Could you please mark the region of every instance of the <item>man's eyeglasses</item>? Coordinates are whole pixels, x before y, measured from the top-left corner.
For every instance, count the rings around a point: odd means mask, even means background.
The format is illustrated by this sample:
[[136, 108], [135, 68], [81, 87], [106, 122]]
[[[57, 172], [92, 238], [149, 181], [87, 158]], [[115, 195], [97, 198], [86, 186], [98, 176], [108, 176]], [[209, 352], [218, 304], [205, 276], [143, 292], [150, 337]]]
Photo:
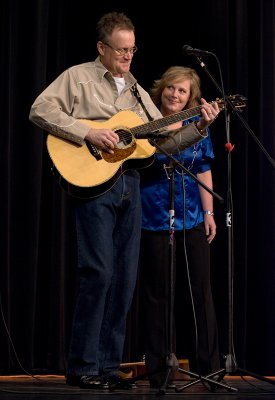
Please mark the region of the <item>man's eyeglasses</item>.
[[132, 55], [139, 49], [135, 46], [130, 48], [124, 48], [116, 49], [112, 47], [112, 46], [107, 43], [104, 42], [103, 44], [106, 46], [107, 46], [113, 50], [117, 55], [122, 56], [123, 56], [129, 53]]

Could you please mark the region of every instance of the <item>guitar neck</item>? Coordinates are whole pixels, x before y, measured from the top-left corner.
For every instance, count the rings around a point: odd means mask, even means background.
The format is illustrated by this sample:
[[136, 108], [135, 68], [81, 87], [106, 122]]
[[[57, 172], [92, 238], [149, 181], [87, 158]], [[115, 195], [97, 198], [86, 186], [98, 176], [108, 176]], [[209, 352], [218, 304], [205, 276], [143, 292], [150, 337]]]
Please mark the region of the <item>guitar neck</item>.
[[[171, 125], [176, 122], [180, 121], [184, 121], [190, 118], [201, 114], [202, 105], [198, 105], [198, 106], [161, 118], [132, 128], [131, 129], [132, 134], [134, 135], [138, 133], [148, 133], [153, 132], [167, 126]], [[236, 95], [227, 96], [227, 101], [230, 101], [231, 105], [236, 109], [240, 109], [245, 107], [247, 99], [243, 96], [238, 94]], [[212, 104], [216, 102], [220, 110], [222, 110], [225, 108], [224, 99], [217, 99], [209, 103]]]
[[161, 118], [157, 120], [151, 121], [147, 123], [131, 128], [131, 131], [134, 135], [138, 133], [147, 133], [155, 131], [179, 121], [184, 121], [190, 118], [195, 116], [200, 115], [202, 106], [200, 104], [199, 106], [189, 109]]

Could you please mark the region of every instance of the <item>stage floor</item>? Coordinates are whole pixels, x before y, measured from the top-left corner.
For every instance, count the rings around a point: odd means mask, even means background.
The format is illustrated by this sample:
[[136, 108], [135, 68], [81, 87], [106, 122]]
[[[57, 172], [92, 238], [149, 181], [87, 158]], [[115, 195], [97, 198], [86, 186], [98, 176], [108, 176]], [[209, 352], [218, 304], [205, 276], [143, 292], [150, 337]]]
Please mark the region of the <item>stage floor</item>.
[[0, 376], [0, 400], [25, 400], [29, 399], [42, 400], [61, 400], [65, 399], [69, 400], [76, 399], [82, 400], [95, 399], [105, 400], [111, 398], [115, 400], [121, 399], [144, 400], [158, 399], [166, 396], [170, 399], [188, 398], [188, 396], [194, 400], [211, 399], [215, 398], [225, 400], [229, 399], [233, 400], [256, 399], [275, 400], [275, 377], [268, 377], [267, 379], [272, 381], [272, 384], [261, 379], [257, 379], [250, 376], [225, 376], [221, 382], [227, 386], [227, 388], [220, 387], [211, 392], [208, 383], [199, 382], [187, 387], [183, 386], [195, 381], [183, 374], [181, 379], [176, 379], [174, 387], [167, 387], [161, 392], [156, 389], [151, 389], [147, 380], [140, 380], [136, 381], [136, 388], [129, 390], [124, 390], [106, 391], [80, 389], [66, 385], [64, 376], [54, 375], [38, 375], [30, 376], [26, 375], [6, 376]]

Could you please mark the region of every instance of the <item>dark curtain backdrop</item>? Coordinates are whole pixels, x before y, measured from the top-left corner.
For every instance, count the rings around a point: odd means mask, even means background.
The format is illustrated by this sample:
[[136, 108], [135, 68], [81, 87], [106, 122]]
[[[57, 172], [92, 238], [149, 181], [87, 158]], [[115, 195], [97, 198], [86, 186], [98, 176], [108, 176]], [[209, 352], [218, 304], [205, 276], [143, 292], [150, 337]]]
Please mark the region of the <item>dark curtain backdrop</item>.
[[[51, 166], [45, 144], [46, 135], [28, 121], [30, 107], [36, 96], [61, 72], [72, 65], [96, 58], [95, 25], [100, 16], [107, 11], [123, 11], [131, 17], [136, 27], [136, 43], [139, 49], [134, 58], [132, 71], [143, 86], [148, 90], [167, 67], [177, 64], [195, 67], [201, 77], [204, 97], [211, 101], [221, 95], [194, 56], [185, 56], [181, 48], [185, 44], [214, 52], [220, 61], [223, 82], [226, 94], [241, 94], [248, 98], [247, 106], [241, 115], [250, 130], [235, 115], [231, 114], [230, 139], [235, 146], [230, 158], [225, 150], [226, 136], [224, 112], [213, 127], [212, 134], [216, 157], [213, 167], [215, 191], [226, 200], [222, 205], [215, 199], [215, 211], [219, 234], [212, 246], [212, 278], [220, 332], [222, 354], [228, 353], [228, 322], [232, 313], [234, 353], [240, 367], [262, 374], [275, 374], [275, 238], [275, 201], [274, 168], [264, 149], [275, 159], [275, 0], [252, 1], [248, 0], [199, 0], [191, 2], [174, 2], [148, 10], [146, 4], [127, 2], [100, 2], [64, 0], [31, 0], [27, 1], [3, 0], [0, 7], [1, 73], [1, 192], [1, 217], [0, 232], [1, 266], [0, 373], [51, 371], [63, 373], [68, 348], [76, 289], [76, 253], [71, 199], [58, 186], [51, 174]], [[129, 317], [124, 361], [135, 361], [141, 359], [139, 290], [138, 286]], [[234, 304], [231, 314], [228, 302], [228, 276], [231, 242], [233, 257], [232, 261]], [[233, 206], [231, 233], [226, 224], [229, 171], [231, 175]], [[220, 76], [214, 57], [203, 58], [207, 67], [220, 84]], [[253, 132], [263, 146], [263, 149], [253, 137]]]

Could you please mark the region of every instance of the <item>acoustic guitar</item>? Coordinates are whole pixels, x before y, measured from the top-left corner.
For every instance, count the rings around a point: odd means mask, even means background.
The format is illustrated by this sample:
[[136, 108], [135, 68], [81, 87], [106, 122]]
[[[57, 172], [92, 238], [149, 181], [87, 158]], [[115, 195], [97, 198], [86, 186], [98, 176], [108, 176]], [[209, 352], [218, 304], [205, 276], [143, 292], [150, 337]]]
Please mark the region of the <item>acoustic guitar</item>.
[[[179, 121], [183, 121], [200, 114], [202, 105], [189, 109], [146, 123], [135, 113], [131, 111], [121, 111], [106, 121], [102, 122], [93, 121], [82, 119], [80, 121], [95, 129], [105, 128], [112, 129], [119, 137], [119, 141], [113, 155], [99, 149], [87, 141], [81, 146], [49, 133], [47, 137], [47, 149], [50, 157], [53, 163], [52, 171], [57, 178], [60, 185], [71, 195], [82, 199], [95, 197], [107, 191], [115, 184], [117, 180], [126, 170], [142, 168], [148, 167], [154, 160], [155, 147], [151, 145], [148, 139], [138, 139], [134, 136], [138, 134], [154, 132], [162, 128]], [[244, 107], [246, 99], [239, 95], [229, 96], [230, 101], [238, 108]], [[216, 101], [220, 109], [224, 109], [224, 103], [223, 99], [217, 99]]]

